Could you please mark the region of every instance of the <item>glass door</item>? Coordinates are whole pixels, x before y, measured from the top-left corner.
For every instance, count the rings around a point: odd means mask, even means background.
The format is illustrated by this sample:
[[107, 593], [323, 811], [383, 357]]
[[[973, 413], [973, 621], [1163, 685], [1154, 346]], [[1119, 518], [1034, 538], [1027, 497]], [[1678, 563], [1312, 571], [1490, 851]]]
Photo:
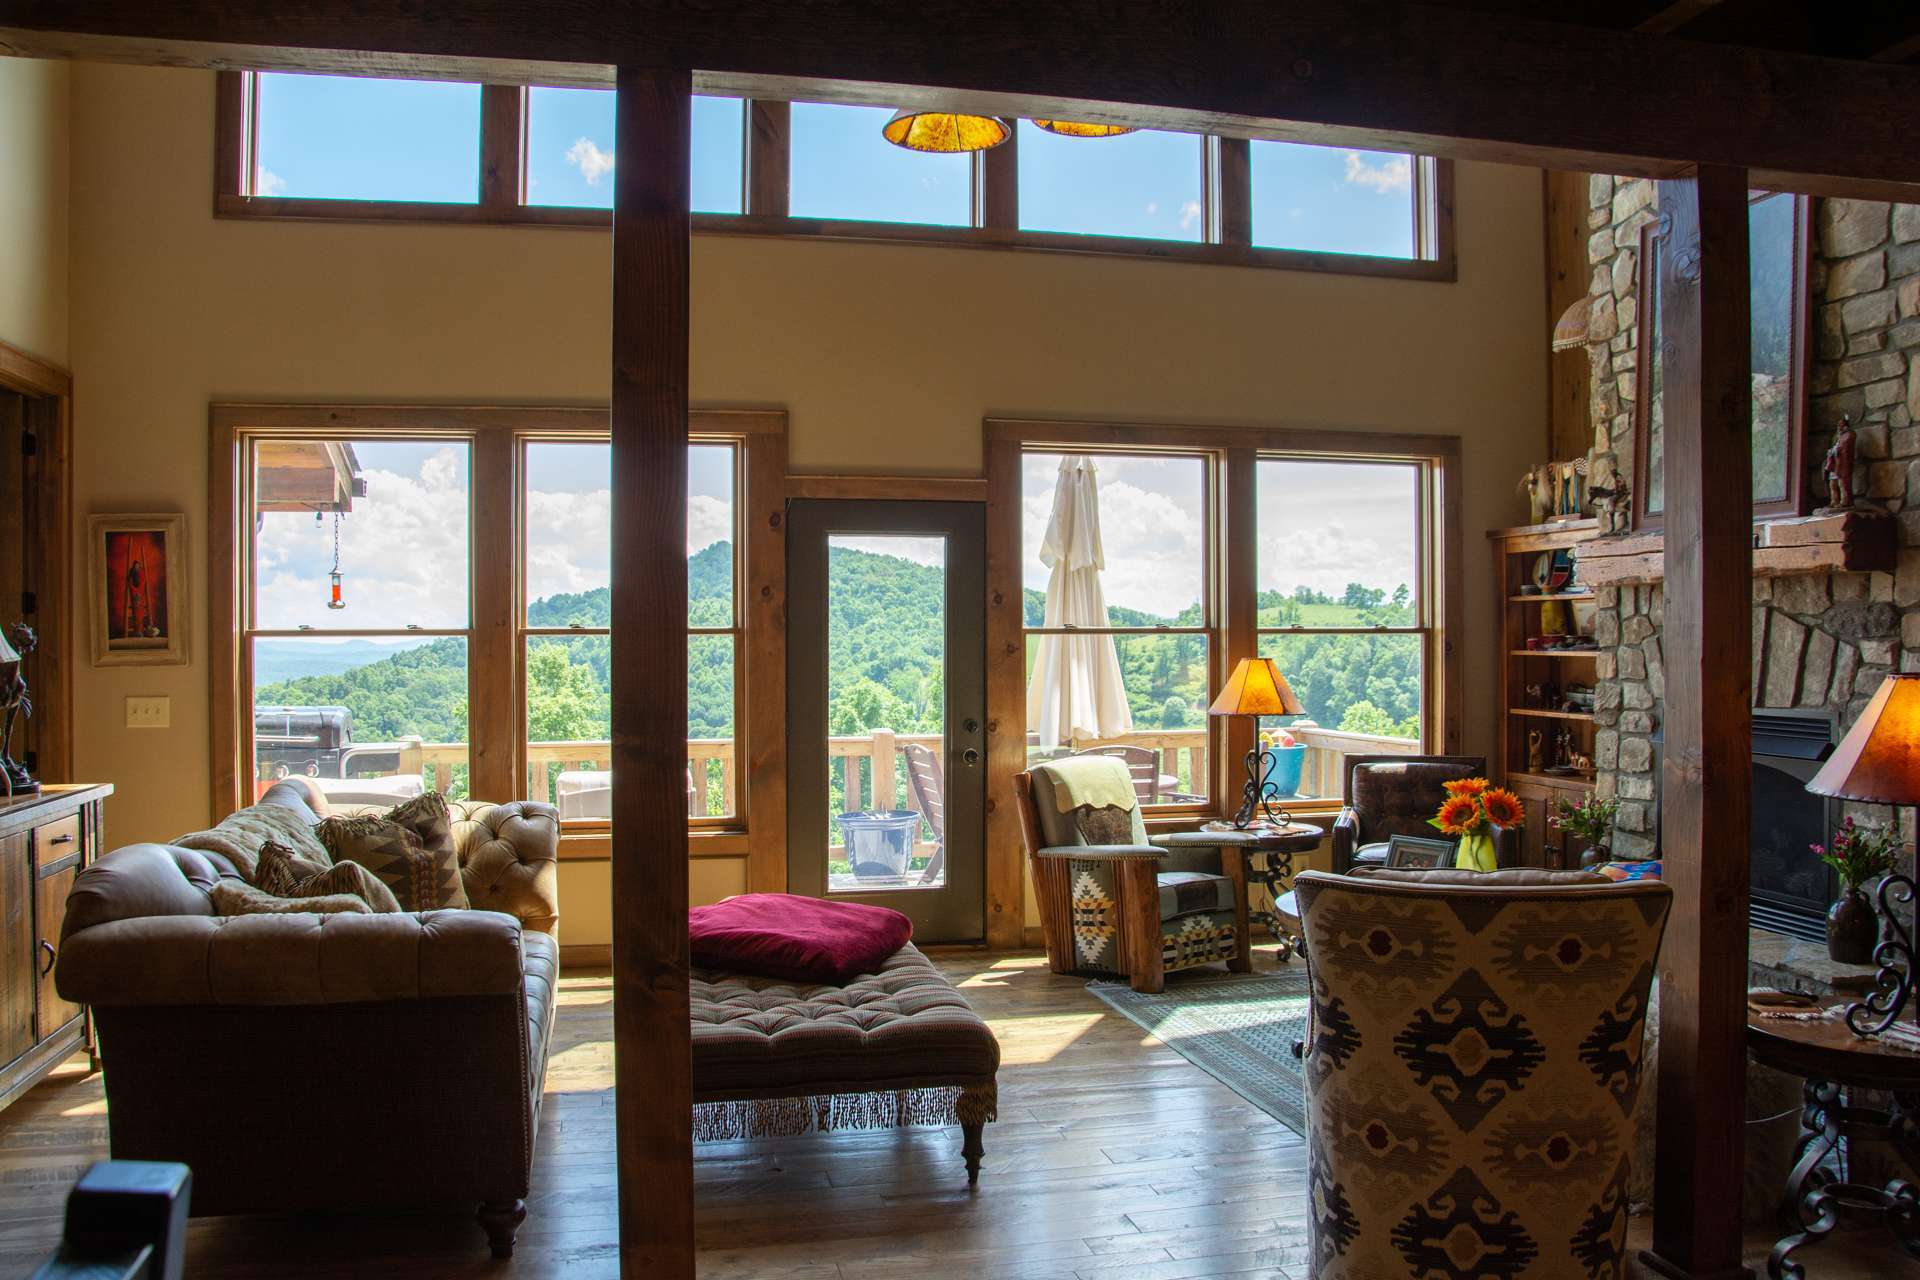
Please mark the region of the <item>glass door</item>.
[[795, 500], [788, 512], [789, 888], [794, 893], [887, 905], [910, 916], [920, 941], [971, 941], [984, 937], [984, 510], [978, 503]]

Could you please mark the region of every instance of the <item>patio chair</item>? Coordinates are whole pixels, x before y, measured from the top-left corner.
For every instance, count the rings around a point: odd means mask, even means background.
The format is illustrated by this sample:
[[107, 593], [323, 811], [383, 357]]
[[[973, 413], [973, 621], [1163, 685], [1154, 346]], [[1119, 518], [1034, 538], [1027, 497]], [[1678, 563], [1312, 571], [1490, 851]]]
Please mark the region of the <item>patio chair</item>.
[[907, 742], [902, 748], [905, 757], [909, 784], [917, 806], [933, 830], [935, 843], [934, 853], [918, 882], [923, 886], [937, 883], [944, 871], [944, 776], [937, 753], [925, 745]]
[[1158, 803], [1161, 799], [1162, 774], [1161, 769], [1162, 754], [1160, 750], [1132, 745], [1109, 745], [1088, 749], [1074, 754], [1094, 756], [1108, 756], [1122, 760], [1128, 768], [1138, 800], [1143, 803]]

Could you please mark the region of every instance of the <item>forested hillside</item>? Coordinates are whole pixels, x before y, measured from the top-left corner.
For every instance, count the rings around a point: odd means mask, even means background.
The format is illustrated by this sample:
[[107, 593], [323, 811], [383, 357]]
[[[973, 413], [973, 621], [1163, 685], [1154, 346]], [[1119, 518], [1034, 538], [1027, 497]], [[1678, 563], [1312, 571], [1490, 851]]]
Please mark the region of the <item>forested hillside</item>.
[[[832, 633], [829, 661], [830, 732], [850, 736], [883, 727], [903, 733], [936, 732], [942, 727], [942, 570], [899, 557], [834, 546], [829, 557]], [[352, 711], [355, 740], [368, 743], [416, 734], [429, 741], [462, 741], [467, 735], [466, 643], [444, 638], [333, 672], [263, 682], [255, 696], [259, 705], [344, 705]], [[1417, 638], [1408, 636], [1281, 634], [1262, 641], [1319, 723], [1360, 732], [1416, 736], [1421, 686]], [[609, 736], [610, 640], [591, 635], [529, 638], [527, 675], [530, 733], [534, 741], [603, 740]], [[1146, 634], [1117, 642], [1137, 728], [1201, 728], [1210, 698], [1202, 637]], [[1259, 616], [1262, 627], [1405, 625], [1413, 618], [1404, 585], [1393, 592], [1354, 584], [1338, 599], [1302, 588], [1291, 594], [1262, 593]], [[689, 737], [728, 738], [733, 726], [733, 662], [729, 636], [697, 636], [690, 641]], [[689, 558], [690, 623], [697, 626], [727, 626], [732, 546], [723, 541]], [[609, 591], [549, 596], [528, 606], [532, 627], [606, 627], [610, 616]], [[1161, 618], [1118, 607], [1109, 610], [1114, 626], [1193, 626], [1200, 618], [1197, 604], [1177, 617]], [[1045, 612], [1042, 592], [1027, 590], [1024, 601], [1029, 625], [1040, 625]]]

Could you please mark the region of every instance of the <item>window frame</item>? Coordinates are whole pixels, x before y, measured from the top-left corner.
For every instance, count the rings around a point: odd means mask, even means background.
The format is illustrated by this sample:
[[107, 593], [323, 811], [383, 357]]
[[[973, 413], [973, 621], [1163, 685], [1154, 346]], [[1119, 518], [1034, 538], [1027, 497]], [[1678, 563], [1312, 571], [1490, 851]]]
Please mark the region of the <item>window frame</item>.
[[[1260, 625], [1257, 612], [1259, 553], [1257, 538], [1252, 545], [1253, 574], [1256, 590], [1254, 638], [1256, 655], [1261, 651], [1263, 639], [1270, 636], [1357, 635], [1416, 635], [1421, 663], [1421, 732], [1416, 749], [1419, 754], [1452, 754], [1454, 747], [1436, 753], [1432, 747], [1436, 734], [1430, 707], [1436, 695], [1438, 665], [1441, 660], [1439, 598], [1439, 557], [1434, 543], [1440, 540], [1440, 490], [1437, 459], [1325, 450], [1309, 452], [1292, 449], [1267, 449], [1255, 454], [1256, 478], [1260, 463], [1289, 461], [1363, 465], [1403, 465], [1415, 469], [1416, 525], [1419, 535], [1414, 567], [1415, 623], [1409, 626], [1307, 626], [1279, 627]], [[1297, 808], [1323, 808], [1338, 797], [1320, 797], [1316, 803], [1288, 806], [1290, 811]], [[1340, 733], [1338, 726], [1319, 725], [1324, 731]]]
[[[1457, 278], [1451, 159], [1413, 155], [1413, 259], [1253, 246], [1252, 240], [1250, 140], [1203, 134], [1203, 240], [1196, 242], [1078, 233], [1024, 231], [1019, 228], [1018, 132], [1005, 144], [973, 156], [973, 226], [789, 217], [791, 110], [787, 100], [743, 97], [742, 213], [692, 213], [695, 234], [912, 244], [1114, 257], [1453, 283]], [[258, 99], [256, 71], [220, 71], [217, 80], [213, 211], [216, 218], [527, 226], [609, 230], [612, 212], [604, 208], [528, 205], [524, 201], [527, 85], [482, 85], [479, 193], [474, 204], [330, 199], [253, 195]]]
[[[526, 639], [553, 629], [527, 627], [525, 617], [525, 446], [530, 443], [611, 439], [609, 411], [599, 407], [480, 407], [217, 403], [210, 405], [210, 521], [207, 548], [210, 591], [211, 811], [218, 815], [252, 802], [253, 757], [251, 640], [261, 633], [253, 625], [252, 451], [257, 440], [453, 440], [469, 442], [469, 615], [467, 637], [469, 702], [468, 761], [470, 794], [497, 802], [523, 798], [529, 773], [525, 688]], [[735, 448], [733, 628], [687, 630], [735, 636], [734, 747], [737, 771], [733, 814], [689, 819], [690, 857], [745, 858], [752, 891], [773, 891], [785, 886], [785, 800], [772, 789], [784, 783], [784, 656], [777, 620], [785, 602], [782, 522], [758, 518], [762, 510], [783, 512], [787, 414], [778, 410], [694, 409], [689, 416], [688, 444], [725, 443]], [[578, 821], [564, 824], [560, 852], [562, 859], [606, 860], [612, 854], [608, 822]], [[511, 511], [510, 520], [481, 520], [481, 511]], [[439, 628], [393, 634], [438, 636]]]
[[[1028, 454], [1080, 453], [1095, 459], [1124, 457], [1190, 459], [1200, 462], [1202, 470], [1201, 624], [1193, 627], [1150, 627], [1056, 628], [1024, 625], [1024, 572], [1027, 548], [1021, 547], [1018, 573], [1022, 605], [1021, 652], [1024, 657], [1027, 637], [1050, 635], [1163, 636], [1200, 635], [1206, 643], [1207, 693], [1209, 699], [1220, 688], [1230, 667], [1224, 663], [1224, 584], [1218, 571], [1223, 562], [1222, 495], [1228, 461], [1225, 449], [1171, 445], [1133, 447], [1064, 447], [1027, 441], [1018, 447], [1022, 464]], [[1195, 781], [1206, 786], [1205, 798], [1195, 802], [1142, 805], [1142, 819], [1187, 819], [1212, 816], [1220, 811], [1221, 752], [1225, 749], [1225, 729], [1219, 717], [1207, 716], [1204, 723], [1206, 777]], [[1023, 511], [1024, 481], [1015, 508]]]
[[[989, 418], [984, 422], [989, 501], [988, 713], [990, 726], [1000, 724], [989, 744], [989, 794], [1003, 794], [1025, 764], [1025, 678], [1021, 462], [1025, 452], [1205, 454], [1218, 460], [1210, 492], [1208, 579], [1220, 604], [1209, 642], [1210, 691], [1217, 691], [1239, 658], [1256, 656], [1262, 628], [1257, 625], [1257, 462], [1264, 456], [1319, 461], [1404, 462], [1422, 465], [1421, 601], [1428, 628], [1423, 652], [1422, 751], [1447, 755], [1459, 751], [1463, 730], [1461, 637], [1465, 619], [1459, 480], [1461, 446], [1458, 436], [1105, 422]], [[1218, 716], [1209, 721], [1210, 787], [1205, 805], [1155, 808], [1146, 815], [1149, 830], [1176, 830], [1231, 813], [1242, 792], [1243, 758], [1255, 741], [1251, 720]], [[1342, 806], [1334, 795], [1286, 806], [1296, 818], [1332, 819]], [[997, 811], [989, 814], [989, 847], [1000, 841], [1019, 849], [1018, 828]]]

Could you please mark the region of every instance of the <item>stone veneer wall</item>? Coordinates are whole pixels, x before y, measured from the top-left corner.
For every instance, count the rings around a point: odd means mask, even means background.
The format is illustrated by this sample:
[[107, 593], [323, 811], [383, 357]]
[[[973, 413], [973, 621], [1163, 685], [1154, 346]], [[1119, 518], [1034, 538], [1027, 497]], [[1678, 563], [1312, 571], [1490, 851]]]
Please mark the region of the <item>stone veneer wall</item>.
[[[1808, 494], [1821, 494], [1820, 465], [1841, 414], [1851, 415], [1859, 433], [1855, 492], [1901, 518], [1902, 546], [1896, 573], [1793, 575], [1753, 582], [1755, 707], [1827, 708], [1845, 731], [1889, 671], [1920, 669], [1920, 206], [1841, 200], [1816, 200], [1810, 289], [1813, 305], [1806, 449]], [[1597, 591], [1596, 767], [1598, 792], [1621, 800], [1614, 845], [1617, 857], [1643, 856], [1657, 846], [1657, 794], [1652, 737], [1659, 726], [1666, 688], [1661, 646], [1663, 591], [1657, 583]], [[1639, 228], [1657, 216], [1655, 183], [1595, 174], [1590, 178], [1589, 305], [1590, 416], [1596, 445], [1611, 445], [1631, 475], [1638, 310]], [[1848, 806], [1864, 821], [1886, 822], [1885, 806]], [[1912, 810], [1898, 815], [1912, 840]]]

